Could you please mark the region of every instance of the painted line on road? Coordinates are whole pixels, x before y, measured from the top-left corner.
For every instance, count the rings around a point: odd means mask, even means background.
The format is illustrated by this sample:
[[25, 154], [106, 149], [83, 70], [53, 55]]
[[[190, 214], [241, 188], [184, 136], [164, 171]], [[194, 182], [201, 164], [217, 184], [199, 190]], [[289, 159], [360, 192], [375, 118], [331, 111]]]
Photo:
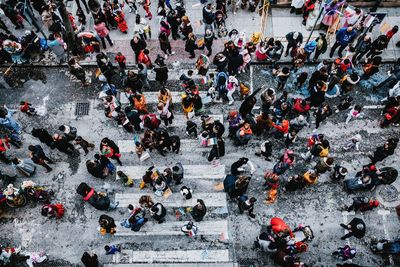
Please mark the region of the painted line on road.
[[[388, 230], [386, 226], [387, 221], [386, 216], [390, 214], [390, 211], [382, 209], [379, 209], [378, 212], [378, 214], [382, 216], [382, 221], [384, 233], [387, 240], [390, 240], [390, 238]], [[393, 256], [391, 255], [389, 255], [389, 258], [390, 266], [394, 266]]]
[[[225, 165], [220, 164], [212, 168], [210, 165], [183, 165], [184, 171], [184, 179], [220, 179], [225, 177]], [[117, 166], [117, 171], [120, 170], [131, 177], [136, 180], [141, 179], [146, 172], [150, 166]], [[163, 171], [167, 166], [160, 166], [162, 167], [155, 166], [159, 171]], [[118, 176], [116, 179], [119, 180]]]
[[[199, 144], [199, 140], [197, 139], [181, 139], [180, 142], [181, 142], [180, 151], [191, 151], [189, 152], [198, 151], [210, 151], [212, 147], [213, 146], [210, 146], [204, 147]], [[135, 142], [134, 140], [118, 140], [118, 146], [120, 150], [120, 153], [135, 153], [136, 149]]]
[[122, 253], [120, 253], [113, 255], [113, 262], [117, 263], [121, 261], [121, 257], [128, 257], [128, 263], [184, 263], [190, 266], [189, 262], [190, 263], [217, 263], [229, 262], [229, 250], [210, 250], [185, 250], [163, 251], [144, 251], [122, 250]]
[[[197, 203], [197, 199], [202, 199], [205, 203], [206, 207], [227, 207], [226, 194], [222, 192], [220, 193], [193, 193], [193, 197], [188, 200], [184, 199], [182, 195], [178, 192], [174, 192], [169, 198], [165, 199], [162, 197], [156, 196], [152, 193], [152, 198], [155, 203], [158, 202], [162, 203], [166, 208], [175, 207], [194, 207]], [[141, 193], [117, 193], [114, 200], [119, 202], [119, 207], [124, 208], [128, 207], [129, 204], [133, 204], [134, 206], [138, 206], [140, 197], [146, 194], [145, 192]]]
[[[180, 230], [185, 223], [184, 221], [180, 221], [168, 222], [168, 221], [161, 224], [154, 222], [148, 222], [143, 225], [139, 231], [135, 232], [128, 228], [123, 227], [118, 224], [117, 229], [115, 236], [184, 236], [184, 233]], [[194, 225], [197, 226], [198, 231], [197, 232], [198, 235], [217, 236], [221, 236], [223, 235], [225, 239], [229, 239], [228, 236], [228, 220], [214, 220], [208, 221], [195, 222]]]

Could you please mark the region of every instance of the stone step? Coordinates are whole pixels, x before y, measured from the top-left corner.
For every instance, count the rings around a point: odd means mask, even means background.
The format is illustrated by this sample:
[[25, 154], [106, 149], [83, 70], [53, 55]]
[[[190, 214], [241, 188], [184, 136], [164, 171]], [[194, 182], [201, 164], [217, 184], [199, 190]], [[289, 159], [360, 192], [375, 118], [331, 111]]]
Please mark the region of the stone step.
[[[191, 199], [187, 200], [183, 198], [179, 191], [175, 192], [173, 194], [166, 199], [162, 197], [157, 196], [151, 193], [150, 194], [154, 202], [159, 202], [163, 204], [166, 208], [175, 207], [192, 207], [196, 205], [198, 199], [202, 199], [205, 203], [206, 207], [227, 207], [226, 194], [222, 192], [218, 193], [193, 193], [193, 197]], [[115, 196], [115, 200], [119, 202], [119, 207], [126, 208], [129, 204], [133, 204], [135, 206], [139, 205], [138, 201], [141, 196], [148, 193], [142, 192], [144, 193], [117, 193]]]
[[[184, 263], [184, 264], [179, 266], [198, 266], [191, 263], [222, 263], [231, 261], [229, 255], [229, 250], [224, 249], [222, 250], [187, 250], [153, 251], [144, 251], [124, 250], [120, 253], [113, 256], [113, 262], [117, 263], [123, 261], [123, 262], [132, 263], [174, 263], [172, 266], [176, 266], [175, 263]], [[136, 267], [136, 264], [131, 265]], [[164, 265], [166, 266], [170, 266], [172, 265]], [[156, 266], [160, 266], [159, 264]]]
[[[212, 146], [209, 146], [205, 147], [201, 146], [198, 139], [181, 139], [180, 142], [181, 142], [180, 151], [188, 151], [190, 152], [195, 151], [197, 152], [210, 151]], [[121, 153], [135, 153], [136, 146], [133, 140], [119, 140], [118, 142], [118, 146], [120, 150]]]
[[[136, 232], [124, 227], [117, 225], [117, 231], [114, 236], [180, 236], [184, 236], [184, 234], [181, 230], [181, 227], [186, 223], [183, 221], [175, 221], [171, 222], [167, 221], [161, 224], [150, 221], [142, 226], [140, 230]], [[197, 235], [214, 236], [221, 237], [226, 240], [228, 239], [228, 220], [211, 220], [209, 221], [203, 221], [194, 223], [198, 228]], [[197, 260], [190, 260], [186, 259], [181, 261], [174, 259], [178, 262], [202, 262]], [[175, 262], [172, 259], [168, 260], [159, 260], [159, 262]], [[132, 257], [135, 259], [146, 259], [147, 257], [139, 256], [141, 257]], [[153, 262], [151, 261], [144, 261], [147, 262]]]
[[[220, 165], [213, 167], [209, 165], [183, 165], [184, 171], [184, 179], [223, 179], [225, 176], [225, 165]], [[146, 171], [150, 166], [117, 166], [117, 171], [120, 170], [134, 179], [142, 179], [142, 178]], [[163, 170], [168, 167], [164, 166], [160, 167], [156, 166], [159, 171], [164, 171]], [[117, 178], [118, 180], [118, 175]]]
[[[186, 129], [186, 124], [187, 120], [184, 116], [183, 114], [174, 114], [173, 124], [167, 127], [173, 127], [182, 128]], [[224, 115], [220, 114], [207, 114], [215, 120], [219, 120], [222, 124], [223, 123], [224, 117]], [[196, 123], [198, 127], [198, 132], [201, 128], [201, 116], [194, 116], [196, 117], [192, 117], [190, 120]], [[165, 127], [164, 123], [162, 121], [161, 126]]]

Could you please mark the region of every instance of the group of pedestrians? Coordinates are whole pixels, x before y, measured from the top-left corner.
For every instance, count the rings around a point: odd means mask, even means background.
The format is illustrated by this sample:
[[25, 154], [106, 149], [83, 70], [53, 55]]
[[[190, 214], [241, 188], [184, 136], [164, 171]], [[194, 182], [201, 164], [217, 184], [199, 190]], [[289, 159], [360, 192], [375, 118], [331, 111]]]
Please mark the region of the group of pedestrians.
[[[343, 122], [349, 126], [366, 117], [362, 103], [356, 94], [360, 81], [369, 79], [380, 71], [382, 60], [381, 54], [398, 30], [397, 26], [375, 38], [365, 33], [363, 21], [366, 17], [359, 8], [344, 19], [344, 26], [336, 31], [333, 26], [340, 17], [338, 11], [345, 2], [333, 0], [325, 6], [321, 24], [328, 28], [328, 34], [335, 34], [335, 43], [328, 49], [327, 34], [322, 31], [316, 39], [306, 42], [301, 32], [293, 31], [286, 35], [286, 45], [272, 37], [266, 38], [255, 32], [248, 38], [236, 29], [226, 30], [225, 22], [227, 18], [225, 1], [203, 4], [202, 13], [204, 33], [200, 39], [196, 37], [190, 20], [181, 2], [176, 2], [174, 9], [169, 1], [158, 1], [157, 14], [160, 18], [158, 39], [162, 54], [155, 55], [147, 42], [153, 34], [146, 19], [152, 19], [149, 0], [140, 2], [146, 13], [145, 18], [140, 16], [135, 1], [125, 1], [135, 16], [135, 27], [132, 32], [126, 24], [123, 3], [105, 0], [102, 6], [97, 0], [77, 0], [79, 24], [74, 27], [84, 51], [95, 52], [105, 116], [117, 126], [121, 126], [134, 140], [138, 162], [149, 162], [154, 149], [164, 157], [167, 153], [180, 153], [180, 137], [172, 133], [177, 113], [182, 110], [185, 120], [184, 130], [189, 137], [197, 139], [202, 147], [208, 147], [207, 160], [213, 166], [218, 166], [225, 154], [226, 142], [242, 148], [263, 138], [256, 155], [274, 163], [272, 169], [265, 172], [262, 190], [266, 192], [265, 205], [272, 205], [278, 197], [278, 192], [285, 194], [311, 186], [317, 186], [321, 175], [327, 172], [334, 183], [343, 183], [346, 190], [351, 192], [363, 188], [373, 189], [386, 180], [384, 168], [376, 167], [376, 163], [394, 154], [398, 141], [398, 137], [391, 137], [370, 156], [370, 163], [359, 172], [355, 181], [347, 179], [348, 170], [332, 152], [331, 136], [318, 132], [343, 113]], [[150, 220], [161, 224], [168, 221], [168, 209], [161, 202], [155, 202], [151, 196], [167, 198], [174, 192], [179, 192], [185, 201], [197, 196], [185, 182], [185, 165], [179, 162], [161, 171], [152, 165], [143, 175], [139, 187], [144, 192], [138, 201], [127, 206], [128, 212], [119, 223], [109, 214], [104, 213], [99, 218], [99, 233], [114, 235], [120, 226], [137, 232]], [[45, 43], [31, 42], [38, 37], [34, 31], [29, 31], [21, 38], [13, 37], [5, 24], [1, 22], [3, 46], [0, 55], [4, 62], [24, 63], [36, 53], [41, 57], [47, 45], [62, 63], [65, 59], [65, 52], [68, 48], [63, 41], [65, 31], [54, 2], [32, 1], [33, 13], [39, 13], [44, 24], [51, 33]], [[34, 175], [37, 165], [42, 165], [49, 173], [57, 160], [47, 156], [43, 147], [38, 144], [29, 144], [27, 158], [11, 157], [10, 146], [22, 147], [22, 127], [13, 117], [13, 110], [3, 106], [0, 110], [0, 125], [5, 132], [0, 141], [0, 159], [16, 171], [27, 177]], [[257, 200], [249, 186], [256, 171], [249, 154], [233, 163], [221, 187], [237, 205], [238, 214], [246, 213], [252, 221], [257, 219]], [[103, 137], [94, 158], [86, 161], [87, 172], [95, 177], [103, 179], [115, 174], [126, 187], [136, 186], [132, 174], [117, 170], [111, 159], [122, 165], [124, 160], [116, 141], [109, 137]], [[86, 155], [96, 146], [78, 135], [78, 129], [65, 123], [57, 129], [33, 128], [31, 134], [49, 147], [72, 156], [77, 154], [77, 148], [81, 147]], [[375, 90], [389, 89], [379, 124], [383, 131], [400, 123], [400, 65], [398, 60], [392, 67], [389, 78], [373, 86]], [[174, 53], [169, 37], [175, 40], [181, 38], [185, 41], [184, 47], [190, 58], [196, 58], [196, 49], [207, 49], [207, 54], [200, 52], [193, 69], [181, 74], [180, 99], [176, 99], [168, 88], [169, 72], [167, 61]], [[112, 59], [100, 50], [100, 43], [106, 49], [106, 39], [110, 46], [115, 45], [108, 32], [117, 28], [123, 33], [133, 34], [130, 46], [134, 53], [135, 67], [128, 67], [126, 55], [119, 53]], [[196, 226], [207, 214], [206, 200], [198, 199], [193, 207], [182, 207], [178, 213], [188, 220], [182, 224], [181, 231], [188, 236], [196, 236], [201, 229]], [[275, 83], [254, 89], [241, 78], [252, 60], [264, 61], [271, 64], [268, 69]], [[75, 191], [87, 202], [97, 209], [105, 212], [116, 208], [120, 203], [111, 201], [107, 195], [82, 182]], [[292, 2], [293, 13], [303, 14], [303, 24], [309, 25], [322, 2], [313, 0]], [[352, 237], [362, 238], [368, 233], [367, 226], [361, 218], [355, 218], [347, 224], [340, 225], [347, 231], [342, 240]], [[6, 1], [0, 7], [18, 30], [23, 26], [30, 13], [11, 12], [13, 1]], [[85, 87], [89, 84], [87, 74], [76, 57], [68, 61], [69, 70]], [[376, 200], [358, 196], [347, 209], [352, 210], [369, 211], [380, 205]], [[354, 135], [341, 148], [344, 154], [360, 149], [362, 135]], [[98, 37], [81, 32], [87, 21], [81, 3], [94, 18], [94, 29]], [[209, 112], [209, 105], [222, 105], [227, 124], [215, 119]], [[159, 89], [155, 109], [147, 102], [147, 92], [152, 87]], [[88, 266], [98, 266], [97, 256], [86, 252], [81, 260]], [[344, 246], [333, 253], [350, 258], [355, 257], [354, 248]], [[314, 131], [300, 149], [298, 134], [310, 128]], [[26, 102], [21, 102], [21, 111], [28, 116], [36, 116], [33, 108]], [[295, 258], [292, 251], [277, 249], [273, 251], [277, 257]], [[295, 175], [286, 175], [298, 164], [312, 166]], [[106, 255], [122, 252], [120, 245], [106, 245]], [[218, 38], [225, 38], [225, 43], [220, 52], [212, 44]], [[304, 64], [308, 61], [318, 62], [315, 68], [305, 69]], [[283, 57], [292, 57], [291, 66], [280, 63]], [[155, 82], [149, 80], [148, 71], [155, 71]], [[120, 101], [121, 94], [129, 100], [124, 107]], [[248, 3], [250, 11], [262, 1]], [[261, 104], [261, 111], [257, 115], [255, 108], [257, 102]], [[329, 50], [329, 60], [319, 58]], [[365, 57], [366, 61], [358, 72], [358, 65]], [[241, 7], [247, 7], [247, 1], [241, 1]], [[70, 22], [74, 25], [74, 15], [70, 14]], [[216, 72], [208, 71], [213, 63]], [[196, 118], [200, 118], [201, 125], [197, 125]], [[284, 152], [276, 154], [280, 146]], [[293, 89], [286, 85], [293, 82]], [[234, 105], [236, 101], [241, 101], [240, 105]]]

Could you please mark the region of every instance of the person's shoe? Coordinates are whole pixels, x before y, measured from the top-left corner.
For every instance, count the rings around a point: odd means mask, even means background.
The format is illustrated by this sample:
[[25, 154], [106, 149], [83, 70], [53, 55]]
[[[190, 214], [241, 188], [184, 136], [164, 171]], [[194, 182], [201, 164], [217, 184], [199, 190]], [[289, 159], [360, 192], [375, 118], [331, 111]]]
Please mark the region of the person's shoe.
[[175, 54], [175, 51], [171, 51], [170, 56]]
[[306, 23], [306, 20], [303, 20], [302, 22], [302, 26], [303, 24], [305, 27]]
[[340, 226], [346, 229], [347, 229], [347, 225], [346, 225], [342, 223], [341, 222]]
[[163, 57], [166, 59], [168, 59], [168, 55], [167, 54]]
[[52, 171], [52, 169], [48, 169], [47, 168], [46, 173], [48, 173]]
[[234, 100], [230, 100], [232, 101], [229, 101], [228, 105], [232, 105], [234, 102]]
[[195, 56], [191, 56], [188, 58], [192, 59], [196, 57]]
[[344, 237], [339, 238], [342, 240], [345, 240], [347, 238], [343, 236]]

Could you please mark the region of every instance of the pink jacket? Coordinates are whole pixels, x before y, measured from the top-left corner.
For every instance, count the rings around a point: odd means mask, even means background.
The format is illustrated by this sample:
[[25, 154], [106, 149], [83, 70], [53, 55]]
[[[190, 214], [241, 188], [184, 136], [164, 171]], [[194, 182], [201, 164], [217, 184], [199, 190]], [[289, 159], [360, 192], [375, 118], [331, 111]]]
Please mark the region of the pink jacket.
[[106, 37], [109, 33], [109, 31], [106, 26], [104, 22], [101, 22], [101, 23], [94, 25], [94, 28], [97, 33], [99, 37]]

